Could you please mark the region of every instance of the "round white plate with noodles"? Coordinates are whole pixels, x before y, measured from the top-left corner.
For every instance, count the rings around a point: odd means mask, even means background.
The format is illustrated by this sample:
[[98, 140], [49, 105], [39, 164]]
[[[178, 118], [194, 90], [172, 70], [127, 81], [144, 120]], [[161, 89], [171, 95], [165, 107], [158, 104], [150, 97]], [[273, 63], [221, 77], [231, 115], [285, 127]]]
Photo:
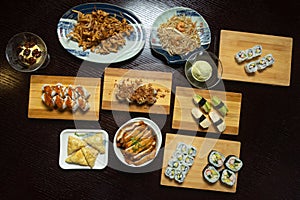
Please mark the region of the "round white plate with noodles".
[[[92, 62], [99, 63], [104, 63], [108, 64], [121, 62], [131, 58], [140, 52], [143, 48], [145, 44], [145, 38], [146, 36], [144, 28], [140, 20], [130, 11], [115, 5], [95, 2], [96, 3], [89, 3], [78, 5], [70, 9], [61, 17], [57, 26], [57, 32], [58, 38], [62, 46], [70, 53], [80, 59]], [[77, 13], [72, 11], [74, 10], [79, 11], [85, 14], [91, 13], [96, 10], [102, 10], [110, 14], [111, 16], [115, 16], [120, 22], [124, 17], [128, 23], [134, 28], [129, 37], [125, 37], [127, 43], [122, 47], [120, 47], [116, 53], [102, 54], [91, 52], [90, 48], [84, 51], [83, 52], [83, 48], [78, 46], [78, 42], [75, 41], [67, 37], [67, 36], [73, 29], [77, 22]]]

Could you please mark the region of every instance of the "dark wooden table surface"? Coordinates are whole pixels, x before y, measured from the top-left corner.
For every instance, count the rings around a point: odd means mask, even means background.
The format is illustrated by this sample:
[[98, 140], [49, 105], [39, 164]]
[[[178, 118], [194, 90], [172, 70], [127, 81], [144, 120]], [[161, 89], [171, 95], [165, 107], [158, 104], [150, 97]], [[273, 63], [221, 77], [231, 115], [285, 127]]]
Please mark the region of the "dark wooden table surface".
[[[236, 194], [161, 186], [160, 181], [162, 156], [158, 157], [153, 164], [158, 169], [145, 173], [129, 173], [117, 169], [121, 164], [115, 156], [112, 147], [109, 148], [109, 164], [104, 170], [64, 170], [59, 167], [59, 135], [65, 128], [94, 128], [100, 126], [108, 132], [111, 142], [118, 127], [111, 111], [101, 110], [100, 121], [95, 123], [58, 120], [28, 119], [29, 82], [31, 74], [82, 76], [103, 78], [104, 67], [98, 64], [89, 63], [82, 67], [83, 62], [70, 54], [60, 45], [56, 32], [58, 20], [70, 8], [85, 1], [71, 0], [50, 1], [46, 0], [29, 0], [23, 1], [11, 0], [1, 4], [0, 13], [1, 40], [0, 75], [1, 138], [0, 143], [0, 199], [171, 199], [300, 199], [299, 141], [300, 97], [300, 49], [300, 28], [299, 2], [289, 1], [282, 1], [278, 3], [274, 1], [206, 1], [202, 0], [192, 1], [144, 1], [103, 1], [121, 6], [134, 12], [140, 19], [148, 31], [158, 15], [164, 11], [175, 6], [184, 6], [194, 9], [203, 15], [212, 30], [212, 44], [208, 50], [218, 52], [220, 30], [223, 29], [292, 37], [293, 41], [293, 50], [291, 76], [291, 85], [287, 87], [229, 81], [224, 81], [226, 91], [239, 92], [243, 94], [239, 132], [238, 136], [220, 136], [224, 138], [241, 142], [241, 156], [244, 162], [244, 167], [239, 176]], [[5, 57], [5, 49], [8, 41], [14, 34], [28, 30], [44, 38], [52, 58], [48, 67], [30, 74], [17, 72], [10, 67]], [[171, 67], [152, 53], [147, 39], [145, 47], [136, 57], [122, 63], [110, 65], [112, 67], [169, 71], [173, 73], [173, 86], [188, 86], [182, 78], [184, 75], [183, 66]], [[176, 134], [177, 130], [171, 130], [172, 113], [168, 116], [152, 116], [160, 124], [159, 119], [165, 120], [161, 126], [164, 144], [165, 133], [170, 132]], [[144, 114], [131, 113], [131, 116], [148, 116]], [[204, 133], [197, 133], [199, 137]]]

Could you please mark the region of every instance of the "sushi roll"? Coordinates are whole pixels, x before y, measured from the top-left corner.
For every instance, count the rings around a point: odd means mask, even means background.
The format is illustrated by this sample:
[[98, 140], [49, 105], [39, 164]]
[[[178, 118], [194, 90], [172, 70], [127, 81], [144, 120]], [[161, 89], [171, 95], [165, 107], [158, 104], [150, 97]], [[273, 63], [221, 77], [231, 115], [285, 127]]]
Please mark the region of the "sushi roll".
[[192, 166], [194, 162], [194, 158], [191, 156], [187, 155], [183, 158], [185, 159], [183, 160], [185, 164], [189, 165], [187, 166]]
[[55, 95], [55, 91], [54, 91], [52, 86], [48, 84], [46, 84], [42, 86], [42, 92], [45, 93], [49, 94], [53, 97]]
[[177, 171], [175, 169], [171, 167], [167, 167], [165, 171], [165, 176], [166, 176], [171, 179], [174, 179], [175, 175], [175, 171]]
[[257, 67], [257, 62], [255, 61], [248, 63], [245, 65], [245, 71], [248, 73], [252, 73], [256, 72], [258, 68]]
[[191, 146], [188, 147], [188, 151], [187, 155], [194, 157], [196, 157], [197, 151], [197, 149], [195, 147]]
[[205, 129], [209, 127], [211, 124], [211, 123], [207, 118], [201, 111], [199, 108], [193, 108], [191, 112], [193, 116], [197, 121], [201, 127]]
[[90, 106], [87, 101], [88, 100], [86, 100], [80, 96], [76, 101], [76, 102], [81, 110], [85, 112], [86, 111], [90, 108]]
[[58, 110], [62, 111], [66, 109], [66, 104], [64, 100], [61, 96], [57, 95], [53, 97], [53, 99], [55, 106]]
[[188, 172], [190, 168], [187, 164], [183, 163], [181, 164], [180, 165], [178, 169], [182, 172], [182, 173], [186, 175]]
[[266, 61], [267, 65], [267, 67], [272, 66], [270, 65], [274, 64], [275, 60], [273, 56], [271, 55], [273, 54], [269, 54], [265, 56]]
[[180, 166], [181, 162], [175, 159], [171, 159], [170, 161], [169, 159], [168, 166], [173, 168], [176, 169]]
[[240, 63], [246, 60], [247, 59], [247, 55], [245, 51], [241, 50], [243, 51], [239, 51], [237, 54], [236, 52], [235, 59], [238, 63]]
[[69, 85], [69, 86], [65, 88], [64, 93], [65, 96], [69, 96], [70, 98], [74, 100], [78, 98], [79, 95], [75, 90], [72, 85]]
[[209, 155], [208, 158], [208, 162], [212, 165], [217, 168], [219, 168], [223, 166], [225, 160], [225, 156], [221, 153], [215, 150], [212, 150]]
[[78, 103], [69, 96], [68, 96], [64, 99], [65, 103], [67, 109], [73, 111], [71, 112], [75, 112], [78, 108], [79, 107]]
[[194, 102], [198, 105], [199, 105], [199, 107], [203, 109], [205, 113], [209, 113], [211, 109], [211, 105], [210, 104], [206, 99], [201, 96], [197, 94], [196, 93], [193, 97]]
[[87, 99], [89, 98], [90, 94], [88, 91], [89, 90], [84, 89], [86, 88], [80, 85], [79, 85], [75, 87], [75, 90], [82, 98]]
[[180, 152], [181, 153], [186, 155], [188, 152], [188, 145], [187, 145], [184, 143], [179, 143], [177, 146], [176, 150]]
[[213, 111], [209, 113], [209, 116], [212, 121], [214, 125], [217, 129], [220, 132], [224, 132], [226, 128], [226, 125], [224, 120], [214, 111]]
[[204, 168], [204, 169], [202, 173], [203, 174], [203, 178], [208, 182], [212, 184], [217, 182], [218, 181], [220, 177], [220, 173], [218, 171], [214, 166], [208, 165]]
[[257, 45], [252, 48], [253, 49], [254, 57], [260, 56], [262, 53], [262, 46], [261, 45]]
[[228, 108], [220, 98], [216, 96], [212, 96], [212, 104], [219, 112], [222, 116], [226, 116], [227, 112], [229, 111]]
[[178, 151], [177, 151], [173, 154], [173, 158], [178, 161], [181, 162], [182, 162], [184, 158], [184, 154]]
[[253, 58], [254, 57], [254, 53], [252, 48], [248, 49], [246, 51], [247, 56], [247, 60], [249, 60]]
[[61, 83], [57, 83], [54, 87], [53, 85], [53, 89], [52, 96], [58, 95], [63, 98], [64, 98], [64, 87]]
[[266, 58], [262, 58], [258, 61], [257, 62], [257, 68], [258, 70], [262, 70], [266, 68], [267, 66], [267, 62]]
[[51, 95], [52, 94], [47, 93], [43, 93], [41, 97], [42, 101], [49, 109], [53, 109], [55, 105], [54, 101]]
[[176, 170], [175, 173], [174, 179], [179, 183], [183, 183], [185, 178], [185, 174], [180, 170]]
[[221, 174], [220, 181], [224, 184], [231, 187], [235, 184], [236, 180], [236, 176], [235, 173], [230, 170], [226, 169], [222, 170]]
[[238, 157], [237, 157], [233, 155], [230, 155], [226, 158], [225, 162], [225, 166], [230, 170], [234, 172], [236, 172], [240, 171], [241, 167], [242, 169], [243, 163]]

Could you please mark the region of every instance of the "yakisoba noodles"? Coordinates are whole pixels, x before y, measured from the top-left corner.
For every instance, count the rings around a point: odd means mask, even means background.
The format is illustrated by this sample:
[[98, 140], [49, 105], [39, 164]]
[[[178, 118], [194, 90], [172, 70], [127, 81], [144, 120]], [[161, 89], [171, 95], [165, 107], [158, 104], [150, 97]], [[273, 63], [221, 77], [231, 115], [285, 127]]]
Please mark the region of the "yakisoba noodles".
[[82, 47], [84, 51], [89, 49], [93, 52], [103, 54], [108, 54], [111, 52], [117, 52], [119, 48], [125, 45], [126, 41], [124, 36], [129, 36], [133, 30], [133, 27], [127, 23], [126, 19], [124, 17], [121, 21], [116, 18], [116, 16], [110, 16], [107, 12], [100, 10], [96, 10], [91, 13], [85, 14], [79, 11], [74, 10], [72, 11], [78, 14], [77, 23], [74, 28], [67, 36], [78, 42], [78, 46]]
[[197, 29], [196, 22], [192, 22], [191, 18], [186, 16], [172, 16], [166, 23], [162, 23], [157, 30], [159, 38], [163, 48], [168, 51], [169, 55], [180, 55], [185, 54], [201, 46], [199, 34], [197, 33]]

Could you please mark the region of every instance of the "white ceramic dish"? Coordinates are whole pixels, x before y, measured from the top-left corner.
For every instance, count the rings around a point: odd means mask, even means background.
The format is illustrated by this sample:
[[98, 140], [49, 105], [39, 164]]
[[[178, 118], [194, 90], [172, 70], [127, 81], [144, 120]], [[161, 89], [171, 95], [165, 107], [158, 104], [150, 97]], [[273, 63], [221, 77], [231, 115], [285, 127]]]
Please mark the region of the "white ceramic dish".
[[120, 149], [120, 148], [117, 147], [117, 144], [116, 139], [119, 132], [123, 127], [132, 122], [141, 121], [141, 120], [153, 129], [156, 134], [157, 138], [156, 149], [156, 153], [155, 157], [156, 157], [160, 149], [162, 141], [162, 136], [161, 131], [157, 124], [148, 118], [138, 117], [139, 118], [134, 118], [123, 124], [117, 131], [114, 138], [113, 145], [114, 151], [119, 160], [126, 165], [132, 167], [142, 167], [147, 165], [153, 161], [154, 159], [148, 161], [141, 165], [137, 166], [132, 164], [128, 164], [125, 160], [125, 159]]
[[[95, 165], [92, 169], [102, 169], [106, 167], [108, 163], [108, 144], [109, 138], [107, 132], [103, 130], [99, 129], [66, 129], [61, 132], [60, 137], [60, 149], [59, 160], [59, 164], [62, 169], [91, 169], [89, 166], [81, 166], [79, 165], [66, 163], [65, 160], [68, 156], [67, 154], [68, 138], [70, 135], [83, 139], [87, 135], [83, 136], [83, 134], [88, 133], [89, 135], [98, 133], [102, 133], [103, 135], [103, 139], [105, 147], [105, 154], [98, 154], [95, 164]], [[75, 135], [76, 132], [80, 136]]]
[[[118, 6], [110, 4], [96, 2], [94, 3], [88, 3], [79, 5], [74, 7], [70, 9], [61, 17], [57, 26], [57, 32], [58, 38], [62, 46], [71, 54], [83, 60], [98, 63], [102, 63], [109, 64], [124, 61], [133, 57], [140, 52], [143, 48], [145, 44], [145, 38], [146, 36], [144, 28], [140, 20], [130, 11]], [[89, 50], [83, 51], [82, 47], [78, 47], [78, 43], [70, 39], [66, 36], [73, 28], [77, 21], [77, 14], [72, 11], [73, 10], [80, 11], [85, 14], [90, 13], [96, 9], [100, 9], [112, 15], [116, 15], [118, 19], [126, 18], [127, 22], [133, 26], [134, 30], [129, 37], [125, 38], [126, 40], [126, 44], [123, 48], [119, 49], [117, 53], [110, 53], [105, 55], [94, 53]]]

